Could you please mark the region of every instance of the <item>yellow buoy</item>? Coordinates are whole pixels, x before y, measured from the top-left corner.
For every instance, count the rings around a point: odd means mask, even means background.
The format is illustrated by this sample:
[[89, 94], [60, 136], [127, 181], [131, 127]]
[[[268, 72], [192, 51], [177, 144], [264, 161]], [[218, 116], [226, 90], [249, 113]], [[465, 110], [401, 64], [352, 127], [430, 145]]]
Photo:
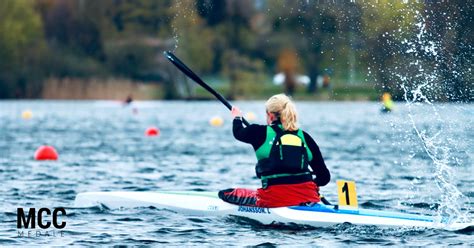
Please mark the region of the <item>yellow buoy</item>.
[[32, 117], [32, 112], [30, 110], [26, 110], [24, 111], [23, 111], [21, 116], [22, 116], [23, 119], [31, 119]]
[[224, 122], [222, 118], [218, 116], [214, 116], [216, 117], [212, 117], [209, 122], [211, 125], [216, 127], [218, 126], [222, 126]]
[[245, 119], [247, 119], [249, 121], [255, 121], [256, 119], [256, 115], [252, 112], [247, 112], [245, 115]]

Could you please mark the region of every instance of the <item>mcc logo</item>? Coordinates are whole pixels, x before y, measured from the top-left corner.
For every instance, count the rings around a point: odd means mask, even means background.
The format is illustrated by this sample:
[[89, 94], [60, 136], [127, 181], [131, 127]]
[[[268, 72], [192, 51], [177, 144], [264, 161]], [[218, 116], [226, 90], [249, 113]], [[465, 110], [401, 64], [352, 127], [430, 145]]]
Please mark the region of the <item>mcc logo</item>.
[[[35, 229], [38, 227], [44, 230], [36, 230], [36, 232], [28, 231], [25, 235], [25, 232], [18, 230], [18, 237], [39, 237], [43, 236], [50, 237], [63, 236], [63, 232], [59, 230], [58, 234], [55, 230], [48, 231], [43, 229], [48, 229], [52, 226], [57, 229], [62, 229], [66, 227], [66, 222], [62, 220], [65, 215], [66, 217], [66, 209], [59, 207], [61, 208], [56, 208], [52, 211], [48, 208], [41, 208], [36, 211], [36, 208], [29, 208], [29, 209], [26, 215], [24, 208], [17, 208], [17, 229]], [[61, 222], [58, 221], [60, 215], [61, 217]]]

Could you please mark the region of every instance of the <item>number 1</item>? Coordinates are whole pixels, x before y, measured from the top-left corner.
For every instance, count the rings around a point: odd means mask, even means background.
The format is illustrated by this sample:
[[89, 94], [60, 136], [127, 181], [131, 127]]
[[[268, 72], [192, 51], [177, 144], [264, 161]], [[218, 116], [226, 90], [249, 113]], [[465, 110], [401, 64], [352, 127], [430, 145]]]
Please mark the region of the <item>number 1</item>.
[[343, 187], [342, 188], [342, 192], [345, 193], [346, 197], [346, 204], [349, 205], [350, 205], [349, 192], [349, 190], [347, 182], [345, 182]]

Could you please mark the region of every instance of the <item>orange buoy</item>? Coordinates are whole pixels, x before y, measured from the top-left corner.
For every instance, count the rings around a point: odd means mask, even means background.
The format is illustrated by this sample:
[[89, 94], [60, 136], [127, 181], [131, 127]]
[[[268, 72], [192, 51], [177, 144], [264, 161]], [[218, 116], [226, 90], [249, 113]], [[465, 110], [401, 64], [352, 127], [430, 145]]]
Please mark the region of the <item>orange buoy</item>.
[[40, 146], [36, 151], [34, 156], [35, 160], [57, 160], [58, 158], [58, 154], [54, 147], [50, 146]]
[[159, 129], [155, 127], [150, 127], [146, 130], [145, 135], [148, 136], [158, 136], [160, 133]]

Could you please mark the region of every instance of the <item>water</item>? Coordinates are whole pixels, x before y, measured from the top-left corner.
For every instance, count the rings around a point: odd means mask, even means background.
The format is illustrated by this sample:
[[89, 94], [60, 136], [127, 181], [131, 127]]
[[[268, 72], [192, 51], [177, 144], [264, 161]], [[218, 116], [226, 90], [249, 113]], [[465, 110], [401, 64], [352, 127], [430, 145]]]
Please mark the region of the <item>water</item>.
[[[343, 246], [354, 245], [381, 246], [385, 245], [444, 246], [450, 245], [473, 246], [473, 227], [459, 231], [400, 228], [357, 227], [350, 225], [342, 225], [330, 228], [311, 228], [303, 227], [271, 228], [233, 218], [198, 218], [152, 208], [111, 210], [99, 207], [80, 209], [72, 208], [75, 195], [80, 192], [93, 191], [217, 190], [230, 187], [258, 188], [259, 182], [254, 175], [255, 158], [250, 146], [237, 142], [232, 138], [230, 115], [219, 102], [141, 102], [134, 104], [138, 111], [135, 115], [130, 107], [123, 107], [117, 102], [95, 101], [1, 101], [0, 106], [0, 200], [0, 246], [51, 245], [134, 245], [147, 244], [167, 246], [227, 246], [232, 245]], [[362, 207], [435, 215], [452, 200], [456, 201], [455, 213], [472, 219], [474, 190], [472, 148], [474, 106], [467, 104], [434, 104], [438, 117], [433, 119], [433, 105], [398, 103], [396, 111], [390, 114], [381, 114], [377, 103], [325, 103], [297, 102], [302, 127], [310, 133], [319, 145], [332, 176], [330, 184], [322, 189], [322, 193], [333, 202], [337, 200], [335, 179], [356, 180], [359, 203]], [[66, 226], [62, 237], [45, 237], [17, 238], [16, 207], [62, 207], [67, 209]], [[447, 152], [451, 173], [447, 183], [461, 193], [463, 197], [446, 196], [439, 178], [440, 168], [427, 152], [409, 116], [413, 118], [419, 132], [424, 132], [428, 137], [437, 132], [436, 139], [446, 143], [434, 144]], [[45, 144], [53, 145], [59, 151], [59, 160], [55, 162], [39, 162], [32, 159], [37, 147]], [[257, 122], [264, 122], [263, 102], [235, 102], [245, 111], [253, 111], [259, 118]], [[160, 127], [161, 136], [154, 138], [144, 137], [145, 128], [153, 125]], [[211, 127], [207, 121], [217, 114], [225, 119], [224, 127]], [[32, 110], [33, 119], [21, 120], [21, 112], [26, 109]]]

